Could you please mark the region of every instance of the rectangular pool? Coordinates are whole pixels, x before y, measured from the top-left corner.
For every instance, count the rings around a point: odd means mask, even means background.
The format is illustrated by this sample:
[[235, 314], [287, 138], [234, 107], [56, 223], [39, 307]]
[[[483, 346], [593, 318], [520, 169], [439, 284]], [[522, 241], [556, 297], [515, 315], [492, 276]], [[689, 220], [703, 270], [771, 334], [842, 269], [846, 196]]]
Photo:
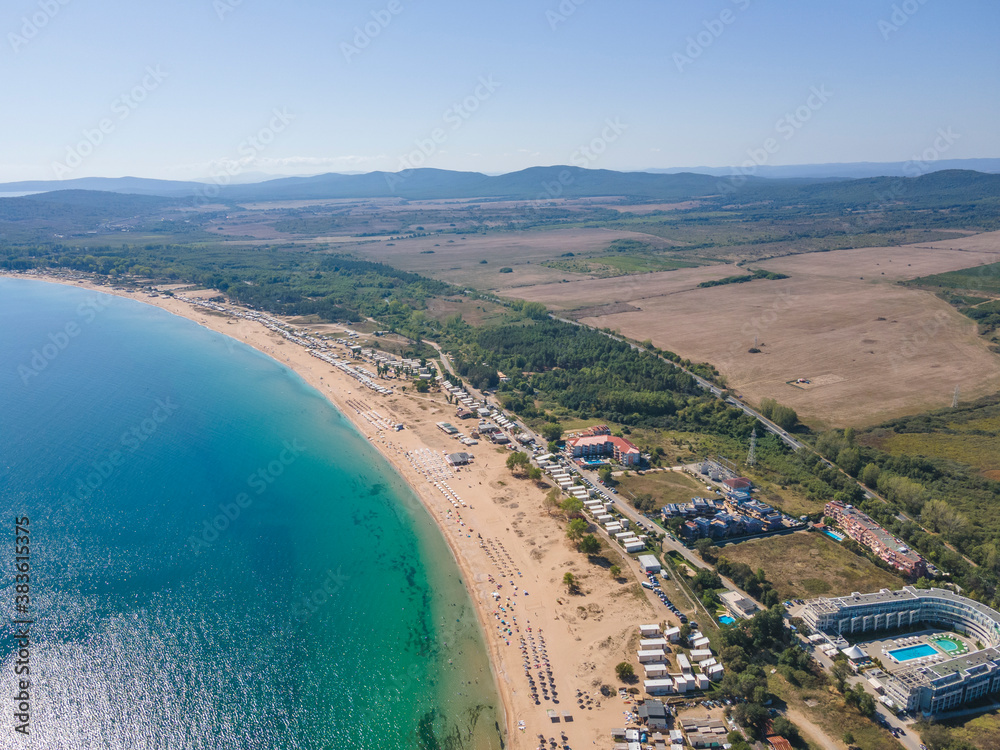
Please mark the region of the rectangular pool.
[[921, 644], [913, 646], [888, 651], [887, 653], [898, 662], [904, 662], [915, 659], [934, 655], [938, 653], [933, 647], [928, 644]]
[[843, 541], [845, 537], [839, 533], [828, 530], [824, 530], [824, 534], [833, 539], [839, 542]]

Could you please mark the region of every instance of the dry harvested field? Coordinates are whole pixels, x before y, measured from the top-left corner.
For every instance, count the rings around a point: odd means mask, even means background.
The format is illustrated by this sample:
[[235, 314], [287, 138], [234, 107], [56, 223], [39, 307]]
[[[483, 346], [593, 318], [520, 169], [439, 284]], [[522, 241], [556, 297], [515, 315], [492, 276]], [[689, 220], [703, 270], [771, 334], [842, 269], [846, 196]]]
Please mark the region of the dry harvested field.
[[[638, 239], [658, 247], [668, 248], [670, 243], [641, 233], [599, 229], [566, 229], [562, 230], [516, 232], [482, 235], [471, 233], [464, 235], [448, 234], [367, 244], [352, 253], [365, 259], [385, 263], [403, 270], [416, 272], [458, 285], [468, 285], [483, 289], [528, 286], [590, 277], [540, 266], [540, 262], [554, 259], [567, 252], [590, 254], [600, 253], [613, 241], [619, 239]], [[499, 274], [501, 267], [511, 267], [512, 273]]]
[[[712, 362], [726, 376], [731, 387], [753, 403], [769, 396], [796, 409], [803, 420], [816, 426], [865, 426], [922, 410], [949, 406], [955, 386], [960, 386], [964, 400], [1000, 390], [1000, 358], [990, 352], [971, 321], [929, 292], [898, 286], [894, 281], [1000, 261], [1000, 232], [922, 245], [835, 251], [783, 257], [760, 263], [759, 267], [787, 274], [791, 278], [697, 289], [698, 282], [737, 273], [733, 266], [713, 266], [647, 275], [505, 289], [502, 293], [542, 302], [561, 311], [625, 302], [638, 310], [581, 319], [588, 324], [616, 329], [638, 340], [648, 339], [691, 360]], [[788, 384], [801, 377], [814, 381], [808, 388]], [[756, 338], [761, 354], [748, 353]]]

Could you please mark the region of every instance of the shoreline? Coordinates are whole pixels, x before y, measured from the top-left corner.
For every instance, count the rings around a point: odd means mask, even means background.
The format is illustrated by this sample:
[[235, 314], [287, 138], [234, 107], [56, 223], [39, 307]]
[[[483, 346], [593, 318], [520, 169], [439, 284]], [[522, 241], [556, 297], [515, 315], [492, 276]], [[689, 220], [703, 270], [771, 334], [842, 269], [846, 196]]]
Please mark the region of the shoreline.
[[[514, 750], [538, 747], [538, 734], [554, 737], [566, 732], [574, 745], [608, 743], [610, 728], [622, 725], [622, 701], [618, 696], [602, 697], [593, 689], [598, 683], [614, 684], [613, 665], [627, 656], [637, 617], [653, 618], [655, 611], [643, 594], [616, 602], [628, 589], [581, 567], [586, 558], [568, 547], [562, 527], [544, 510], [545, 490], [511, 476], [504, 464], [505, 449], [486, 443], [471, 448], [458, 444], [435, 427], [435, 422], [452, 420], [454, 408], [438, 393], [418, 394], [411, 390], [387, 396], [374, 392], [297, 344], [288, 342], [261, 323], [217, 312], [168, 296], [149, 297], [147, 292], [116, 290], [85, 280], [38, 274], [0, 273], [0, 277], [55, 283], [144, 302], [250, 346], [293, 371], [318, 392], [390, 463], [431, 517], [448, 546], [476, 612], [505, 726], [500, 729], [503, 742]], [[475, 455], [473, 464], [449, 475], [445, 480], [458, 501], [437, 486], [419, 464], [422, 459], [437, 467], [442, 453], [461, 449]], [[586, 582], [594, 596], [568, 597], [560, 581], [567, 569]], [[539, 702], [529, 692], [529, 679], [535, 678], [552, 692], [551, 703]], [[621, 618], [605, 618], [605, 610], [641, 608], [649, 611]], [[560, 716], [558, 724], [545, 713], [553, 708]], [[404, 423], [402, 432], [389, 429], [388, 424]], [[573, 715], [572, 721], [560, 717], [568, 709]], [[205, 297], [220, 293], [206, 289]], [[233, 310], [245, 309], [226, 301]], [[569, 688], [577, 681], [575, 696]]]

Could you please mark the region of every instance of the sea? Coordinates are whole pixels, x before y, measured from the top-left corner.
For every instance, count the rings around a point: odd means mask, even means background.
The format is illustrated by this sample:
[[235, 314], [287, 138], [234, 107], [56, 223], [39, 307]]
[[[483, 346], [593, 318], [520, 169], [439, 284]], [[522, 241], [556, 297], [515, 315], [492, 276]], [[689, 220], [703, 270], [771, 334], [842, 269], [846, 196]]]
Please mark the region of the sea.
[[440, 531], [407, 484], [342, 414], [291, 370], [246, 345], [144, 303], [57, 284], [0, 277], [0, 719], [0, 747], [49, 750], [446, 748], [502, 748], [502, 713], [479, 624], [458, 568]]

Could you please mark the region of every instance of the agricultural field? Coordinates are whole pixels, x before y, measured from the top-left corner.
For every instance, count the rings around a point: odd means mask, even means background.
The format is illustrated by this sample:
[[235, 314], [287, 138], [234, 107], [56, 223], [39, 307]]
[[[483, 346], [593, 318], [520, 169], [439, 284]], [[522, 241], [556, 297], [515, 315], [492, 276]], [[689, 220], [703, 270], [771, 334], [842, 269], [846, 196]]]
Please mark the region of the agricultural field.
[[[722, 372], [731, 388], [755, 404], [767, 396], [796, 410], [805, 423], [817, 428], [872, 425], [897, 416], [947, 406], [957, 384], [965, 397], [974, 398], [1000, 389], [1000, 360], [977, 333], [976, 324], [934, 293], [896, 283], [925, 275], [1000, 262], [1000, 232], [935, 243], [901, 247], [871, 248], [794, 255], [760, 262], [753, 267], [784, 274], [790, 278], [698, 289], [702, 282], [747, 272], [743, 267], [719, 265], [614, 279], [595, 279], [503, 289], [504, 294], [541, 302], [570, 317], [578, 317], [589, 324], [614, 329], [636, 340], [651, 339], [655, 345], [697, 362], [710, 362]], [[806, 388], [792, 383], [801, 377], [812, 381]], [[618, 305], [602, 315], [602, 305]]]
[[841, 596], [857, 591], [865, 592], [876, 591], [882, 588], [898, 588], [905, 584], [901, 578], [878, 567], [868, 560], [852, 553], [833, 540], [817, 532], [798, 532], [793, 534], [776, 536], [721, 547], [721, 554], [731, 561], [745, 563], [755, 570], [762, 568], [783, 600], [801, 598], [806, 599], [821, 596]]

